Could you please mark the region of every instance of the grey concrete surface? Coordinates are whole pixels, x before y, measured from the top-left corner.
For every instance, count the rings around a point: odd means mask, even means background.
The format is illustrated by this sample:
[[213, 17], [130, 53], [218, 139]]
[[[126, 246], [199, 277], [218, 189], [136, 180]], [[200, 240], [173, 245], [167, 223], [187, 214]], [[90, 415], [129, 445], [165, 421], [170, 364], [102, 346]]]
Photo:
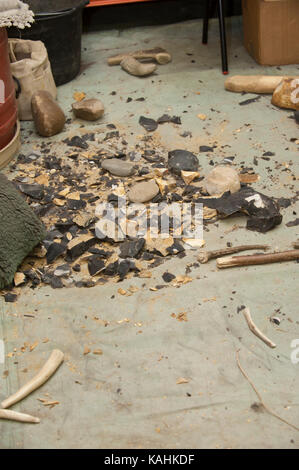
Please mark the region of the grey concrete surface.
[[[189, 251], [184, 259], [172, 258], [153, 270], [152, 279], [130, 278], [120, 284], [110, 283], [92, 288], [53, 290], [47, 287], [23, 290], [16, 304], [7, 304], [0, 298], [0, 336], [4, 341], [6, 352], [5, 364], [0, 364], [0, 400], [14, 391], [37, 372], [54, 347], [65, 351], [66, 361], [50, 381], [13, 408], [41, 417], [39, 426], [0, 421], [0, 448], [272, 448], [299, 448], [299, 433], [266, 412], [250, 407], [259, 399], [237, 367], [236, 351], [240, 350], [241, 364], [269, 407], [285, 419], [299, 427], [299, 365], [291, 362], [291, 342], [299, 337], [298, 298], [298, 264], [294, 262], [218, 271], [214, 262], [187, 270], [193, 281], [178, 288], [169, 286], [155, 292], [148, 289], [163, 283], [161, 276], [167, 270], [177, 275], [186, 273], [187, 264], [196, 261], [197, 251]], [[290, 140], [298, 137], [298, 125], [290, 118], [291, 112], [280, 110], [271, 105], [269, 96], [262, 96], [258, 102], [240, 107], [239, 102], [250, 97], [226, 92], [221, 68], [217, 21], [213, 21], [209, 46], [201, 46], [202, 21], [190, 21], [174, 25], [108, 31], [83, 35], [83, 71], [77, 79], [59, 88], [59, 101], [70, 117], [74, 91], [83, 91], [90, 97], [98, 97], [105, 103], [106, 112], [102, 121], [85, 125], [85, 129], [102, 132], [108, 123], [114, 123], [125, 135], [132, 149], [144, 131], [138, 124], [139, 115], [157, 118], [164, 113], [179, 115], [183, 119], [180, 128], [167, 124], [160, 126], [156, 134], [157, 145], [170, 150], [177, 148], [198, 152], [199, 145], [218, 145], [213, 153], [199, 155], [202, 174], [211, 169], [210, 159], [216, 163], [226, 156], [235, 156], [235, 165], [253, 167], [261, 178], [253, 187], [271, 196], [292, 197], [298, 189], [298, 143]], [[209, 225], [204, 234], [207, 250], [227, 244], [268, 243], [274, 248], [288, 249], [298, 237], [298, 227], [286, 227], [286, 223], [295, 218], [299, 203], [283, 210], [283, 224], [264, 235], [245, 230], [246, 219], [233, 217]], [[165, 47], [173, 56], [172, 63], [159, 67], [156, 75], [143, 79], [129, 76], [118, 67], [108, 68], [106, 58], [114, 53], [153, 46]], [[231, 74], [298, 74], [299, 66], [261, 67], [249, 57], [242, 44], [242, 26], [240, 17], [228, 21], [229, 64]], [[271, 350], [250, 332], [237, 306], [248, 305], [256, 323], [278, 346]], [[73, 121], [62, 134], [51, 139], [53, 154], [63, 156], [64, 147], [61, 141], [79, 128], [82, 122]], [[23, 123], [23, 153], [43, 141], [32, 132], [33, 123]], [[119, 286], [126, 290], [132, 284], [140, 289], [129, 298], [117, 294]], [[60, 404], [51, 409], [42, 405], [38, 398], [57, 400]], [[35, 342], [39, 345], [31, 352], [19, 353], [21, 345]], [[103, 351], [103, 355], [83, 354], [85, 346]], [[282, 320], [280, 326], [273, 325], [268, 318], [276, 312]], [[261, 159], [266, 150], [276, 154], [268, 161]], [[193, 138], [182, 138], [179, 133], [191, 130]], [[173, 316], [186, 311], [183, 322]], [[207, 114], [205, 122], [198, 118], [198, 114]], [[180, 378], [187, 378], [187, 383], [177, 384]], [[146, 98], [142, 103], [134, 100], [140, 97]], [[254, 156], [259, 165], [253, 166]]]

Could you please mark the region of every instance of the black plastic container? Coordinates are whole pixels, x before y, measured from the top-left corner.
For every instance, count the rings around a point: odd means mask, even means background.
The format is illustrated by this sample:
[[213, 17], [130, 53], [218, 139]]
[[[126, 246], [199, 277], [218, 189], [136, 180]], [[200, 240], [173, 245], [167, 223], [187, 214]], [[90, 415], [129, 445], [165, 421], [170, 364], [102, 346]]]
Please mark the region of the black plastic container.
[[85, 5], [90, 2], [86, 0], [50, 0], [45, 2], [44, 0], [26, 0], [32, 10], [35, 14], [35, 22], [31, 27], [24, 30], [19, 30], [15, 28], [9, 28], [9, 36], [25, 39], [38, 40], [43, 41], [47, 49], [50, 62], [51, 62], [52, 70], [56, 85], [60, 85], [68, 82], [77, 76], [80, 70], [81, 58], [82, 17], [82, 11]]

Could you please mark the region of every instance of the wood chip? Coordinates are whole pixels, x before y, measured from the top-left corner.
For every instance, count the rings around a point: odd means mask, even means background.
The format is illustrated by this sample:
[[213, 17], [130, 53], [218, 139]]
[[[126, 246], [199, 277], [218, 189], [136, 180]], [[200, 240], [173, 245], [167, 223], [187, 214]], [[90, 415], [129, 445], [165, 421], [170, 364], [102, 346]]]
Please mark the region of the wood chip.
[[104, 352], [100, 349], [97, 349], [93, 351], [93, 354], [96, 355], [102, 355], [103, 353]]
[[72, 192], [67, 194], [65, 197], [68, 199], [75, 200], [80, 200], [81, 198], [80, 199], [80, 194], [77, 190], [76, 192]]
[[35, 182], [38, 184], [46, 186], [49, 186], [49, 178], [46, 174], [42, 174], [44, 175], [41, 175], [35, 178]]
[[212, 209], [204, 206], [203, 209], [203, 216], [204, 220], [208, 220], [217, 217], [218, 214], [216, 209]]
[[140, 278], [151, 278], [152, 276], [152, 272], [144, 270], [142, 270], [141, 272], [140, 270], [139, 277]]
[[212, 301], [216, 301], [217, 300], [216, 297], [211, 297], [213, 298], [205, 298], [202, 300], [204, 303]]
[[130, 285], [129, 290], [131, 293], [135, 293], [139, 291], [139, 288], [136, 286], [131, 286]]
[[119, 288], [117, 292], [121, 295], [125, 296], [127, 293], [127, 291], [121, 288]]
[[74, 92], [73, 97], [77, 102], [79, 102], [85, 99], [86, 95], [84, 92]]
[[42, 406], [47, 406], [51, 408], [53, 408], [55, 406], [60, 404], [60, 402], [58, 401], [50, 401], [46, 399], [41, 398], [37, 398], [37, 400], [41, 402], [44, 405]]
[[130, 322], [130, 319], [126, 318], [125, 318], [121, 320], [119, 320], [118, 319], [117, 324], [128, 323]]
[[29, 351], [31, 352], [38, 346], [39, 342], [37, 341], [35, 342], [31, 345], [30, 344]]
[[183, 321], [187, 322], [188, 320], [187, 316], [187, 312], [181, 312], [177, 314], [176, 319], [181, 322]]
[[243, 173], [239, 174], [240, 183], [247, 183], [245, 184], [252, 183], [253, 183], [259, 180], [260, 178], [258, 174], [252, 173]]
[[16, 272], [14, 278], [14, 282], [15, 286], [19, 286], [23, 284], [25, 282], [26, 278], [25, 274], [20, 272]]
[[195, 249], [201, 248], [205, 245], [205, 241], [201, 239], [191, 238], [183, 238], [183, 241], [191, 247]]
[[168, 192], [172, 190], [176, 187], [177, 183], [175, 179], [171, 178], [167, 179], [159, 178], [155, 178], [155, 180], [158, 186], [161, 193], [161, 194], [165, 194], [165, 192]]
[[194, 280], [190, 277], [188, 276], [177, 276], [175, 280], [171, 283], [171, 285], [176, 286], [178, 286], [186, 284], [193, 281]]
[[54, 204], [58, 206], [62, 206], [60, 207], [64, 206], [66, 201], [61, 199], [55, 198], [54, 197], [53, 202]]
[[189, 380], [185, 378], [182, 377], [177, 379], [176, 384], [184, 384], [189, 383]]
[[190, 184], [194, 179], [200, 176], [200, 173], [191, 171], [181, 171], [181, 176], [186, 185]]
[[168, 169], [166, 168], [155, 168], [154, 171], [155, 175], [157, 175], [159, 177], [163, 177], [168, 171]]
[[63, 196], [64, 197], [70, 192], [70, 188], [66, 187], [68, 188], [66, 188], [58, 193], [59, 196]]

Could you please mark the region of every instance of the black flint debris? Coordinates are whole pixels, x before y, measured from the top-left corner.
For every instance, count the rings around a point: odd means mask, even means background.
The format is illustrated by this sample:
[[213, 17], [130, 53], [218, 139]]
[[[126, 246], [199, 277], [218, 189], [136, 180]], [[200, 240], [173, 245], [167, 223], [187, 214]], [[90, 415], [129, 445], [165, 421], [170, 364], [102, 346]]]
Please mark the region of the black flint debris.
[[165, 272], [162, 276], [163, 280], [168, 283], [175, 279], [176, 277], [176, 276], [168, 272]]
[[214, 150], [214, 148], [210, 146], [208, 146], [202, 145], [204, 146], [200, 146], [199, 149], [200, 152], [213, 152]]
[[181, 118], [178, 116], [172, 116], [172, 117], [166, 114], [165, 114], [158, 118], [157, 120], [158, 124], [168, 123], [172, 123], [176, 124], [181, 125]]
[[169, 170], [178, 175], [180, 175], [182, 170], [185, 171], [197, 171], [199, 166], [199, 162], [197, 157], [192, 153], [188, 151], [184, 150], [174, 150], [168, 153], [168, 166]]
[[95, 244], [96, 240], [96, 239], [91, 237], [91, 238], [85, 241], [78, 241], [78, 243], [73, 246], [72, 247], [67, 249], [67, 253], [66, 260], [69, 261], [73, 261], [75, 260], [84, 253], [88, 250]]
[[92, 255], [88, 260], [88, 266], [89, 274], [92, 276], [96, 275], [105, 269], [105, 263], [102, 258], [98, 255]]
[[242, 106], [250, 104], [255, 102], [259, 100], [260, 100], [261, 96], [257, 96], [254, 98], [248, 99], [238, 103], [240, 104], [238, 105]]
[[47, 262], [47, 264], [51, 264], [54, 261], [61, 255], [66, 251], [66, 245], [65, 245], [61, 243], [53, 242], [48, 248], [46, 256]]
[[294, 220], [287, 223], [286, 225], [287, 227], [291, 227], [298, 226], [299, 224], [299, 218], [298, 218], [294, 219]]
[[132, 241], [125, 241], [120, 247], [120, 257], [123, 258], [137, 258], [144, 246], [145, 242], [146, 241], [142, 238]]
[[263, 194], [256, 191], [250, 187], [243, 187], [241, 190], [233, 194], [228, 192], [217, 198], [198, 198], [196, 202], [202, 202], [207, 207], [214, 209], [216, 209], [219, 214], [225, 217], [235, 214], [239, 212], [244, 213], [249, 216], [247, 223], [247, 229], [264, 233], [272, 229], [282, 221], [282, 217], [278, 203], [273, 199]]
[[6, 302], [15, 302], [17, 299], [17, 295], [12, 293], [6, 293], [4, 296], [5, 303]]
[[141, 116], [139, 120], [139, 124], [143, 127], [149, 132], [152, 132], [156, 130], [158, 126], [158, 122], [153, 119], [142, 116]]
[[36, 184], [29, 184], [21, 183], [23, 184], [19, 184], [18, 187], [21, 192], [34, 199], [38, 199], [39, 200], [43, 198], [44, 194], [44, 186]]

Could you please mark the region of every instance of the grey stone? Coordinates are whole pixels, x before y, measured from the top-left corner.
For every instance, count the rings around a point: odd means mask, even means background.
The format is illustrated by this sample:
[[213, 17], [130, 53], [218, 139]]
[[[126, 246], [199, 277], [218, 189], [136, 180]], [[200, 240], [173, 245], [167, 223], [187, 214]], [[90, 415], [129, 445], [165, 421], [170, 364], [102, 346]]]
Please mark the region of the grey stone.
[[41, 136], [48, 137], [55, 135], [62, 131], [65, 123], [65, 117], [64, 113], [58, 104], [53, 98], [47, 91], [42, 90], [33, 94], [31, 103], [32, 113], [35, 125], [37, 131]]
[[238, 173], [235, 169], [230, 166], [217, 166], [208, 174], [204, 181], [205, 188], [209, 195], [218, 195], [230, 190], [231, 194], [240, 190], [240, 182]]
[[90, 121], [94, 121], [102, 117], [104, 113], [104, 105], [100, 100], [96, 99], [86, 99], [81, 101], [73, 103], [72, 108], [74, 113], [77, 118]]
[[106, 159], [101, 163], [102, 168], [108, 171], [113, 175], [123, 177], [132, 175], [134, 172], [134, 166], [130, 163], [119, 159], [113, 158], [111, 159]]
[[159, 192], [159, 188], [155, 181], [151, 180], [152, 181], [143, 182], [135, 184], [130, 190], [128, 194], [128, 197], [131, 202], [138, 203], [142, 203], [147, 202], [153, 199]]

